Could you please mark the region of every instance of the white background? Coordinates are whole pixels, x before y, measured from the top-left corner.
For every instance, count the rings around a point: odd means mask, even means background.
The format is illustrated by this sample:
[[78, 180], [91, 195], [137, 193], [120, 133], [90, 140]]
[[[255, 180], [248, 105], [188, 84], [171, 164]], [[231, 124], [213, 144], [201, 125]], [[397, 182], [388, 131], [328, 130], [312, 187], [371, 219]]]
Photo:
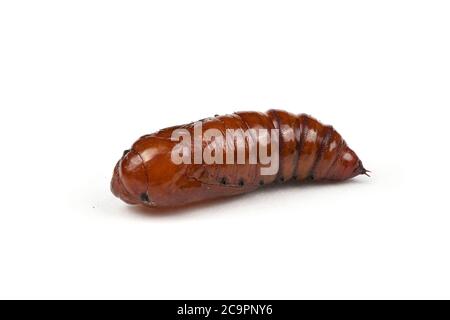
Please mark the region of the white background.
[[[450, 298], [449, 122], [450, 92], [450, 5], [448, 1], [188, 1], [2, 1], [0, 5], [0, 154], [0, 298], [309, 298]], [[127, 206], [110, 194], [109, 183], [115, 161], [139, 136], [172, 125], [185, 123], [209, 116], [243, 110], [265, 110], [278, 107], [296, 113], [305, 112], [334, 125], [373, 173], [372, 178], [363, 176], [343, 184], [275, 187], [232, 199], [166, 212], [151, 212]]]

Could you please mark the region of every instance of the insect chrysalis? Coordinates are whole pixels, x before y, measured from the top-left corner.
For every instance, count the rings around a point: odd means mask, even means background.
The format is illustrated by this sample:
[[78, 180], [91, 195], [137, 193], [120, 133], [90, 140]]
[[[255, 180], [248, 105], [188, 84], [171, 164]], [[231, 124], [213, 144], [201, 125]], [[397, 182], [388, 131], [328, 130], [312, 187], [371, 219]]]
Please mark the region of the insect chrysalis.
[[246, 193], [268, 184], [293, 180], [299, 181], [346, 180], [367, 172], [358, 157], [347, 145], [340, 135], [333, 127], [325, 125], [305, 114], [296, 115], [280, 110], [270, 110], [266, 113], [254, 112], [239, 112], [229, 115], [213, 117], [185, 125], [167, 128], [152, 134], [143, 136], [126, 151], [115, 167], [111, 185], [112, 193], [129, 204], [139, 204], [151, 207], [164, 207], [177, 206], [210, 199]]

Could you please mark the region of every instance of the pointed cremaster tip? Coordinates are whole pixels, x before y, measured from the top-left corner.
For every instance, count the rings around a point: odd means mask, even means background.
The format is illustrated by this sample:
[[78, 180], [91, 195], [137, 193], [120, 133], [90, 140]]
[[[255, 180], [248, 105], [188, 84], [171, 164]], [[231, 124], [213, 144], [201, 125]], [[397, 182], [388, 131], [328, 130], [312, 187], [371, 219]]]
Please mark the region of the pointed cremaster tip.
[[359, 168], [360, 174], [365, 175], [369, 177], [372, 177], [368, 174], [371, 173], [371, 171], [364, 168], [364, 167], [361, 161], [359, 163]]

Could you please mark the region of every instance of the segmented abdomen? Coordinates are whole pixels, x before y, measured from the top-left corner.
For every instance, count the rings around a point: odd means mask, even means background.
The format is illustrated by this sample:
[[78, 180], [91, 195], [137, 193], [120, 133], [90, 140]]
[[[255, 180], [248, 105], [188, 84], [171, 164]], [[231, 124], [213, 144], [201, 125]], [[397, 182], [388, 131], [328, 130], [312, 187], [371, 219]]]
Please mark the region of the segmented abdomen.
[[[237, 185], [264, 185], [276, 182], [284, 182], [293, 179], [300, 181], [309, 180], [344, 180], [366, 172], [357, 156], [346, 144], [340, 135], [332, 126], [324, 125], [312, 117], [305, 114], [296, 115], [280, 110], [270, 110], [266, 113], [254, 112], [238, 112], [231, 115], [221, 116], [204, 120], [203, 126], [204, 130], [212, 128], [216, 128], [223, 132], [227, 129], [278, 129], [279, 135], [279, 168], [275, 175], [260, 175], [261, 164], [254, 165], [248, 164], [248, 158], [246, 158], [246, 165], [239, 165], [235, 166], [223, 165], [201, 169], [207, 171], [212, 180], [221, 180], [224, 184]], [[254, 135], [250, 137], [256, 140], [251, 142], [259, 146], [260, 142]], [[245, 149], [248, 156], [248, 142]]]
[[271, 110], [266, 113], [274, 124], [274, 126], [280, 130], [280, 169], [277, 177], [282, 181], [286, 181], [292, 179], [301, 180], [344, 180], [366, 172], [356, 154], [350, 149], [337, 131], [331, 126], [322, 124], [313, 117], [303, 114], [297, 116], [287, 112], [279, 110]]

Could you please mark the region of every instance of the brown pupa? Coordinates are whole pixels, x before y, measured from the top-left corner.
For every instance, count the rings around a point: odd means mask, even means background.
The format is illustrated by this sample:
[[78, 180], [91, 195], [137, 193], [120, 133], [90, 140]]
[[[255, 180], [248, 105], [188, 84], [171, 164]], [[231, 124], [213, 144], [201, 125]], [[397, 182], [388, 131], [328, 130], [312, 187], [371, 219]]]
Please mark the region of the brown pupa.
[[[296, 115], [280, 110], [270, 110], [266, 113], [256, 112], [238, 112], [233, 114], [204, 119], [199, 122], [167, 128], [152, 134], [143, 136], [126, 151], [115, 167], [111, 184], [113, 194], [129, 204], [138, 204], [150, 207], [169, 207], [250, 192], [262, 186], [278, 182], [315, 180], [320, 181], [329, 180], [340, 181], [352, 178], [358, 175], [367, 173], [357, 155], [347, 145], [340, 135], [332, 126], [324, 125], [310, 116], [304, 114]], [[263, 169], [268, 167], [267, 163], [263, 164], [261, 153], [252, 159], [251, 153], [255, 150], [267, 150], [267, 155], [278, 153], [278, 165], [276, 171], [263, 174]], [[213, 128], [225, 138], [230, 130], [244, 134], [230, 141], [203, 136], [196, 140], [196, 125], [201, 127], [204, 133]], [[201, 155], [207, 154], [224, 159], [233, 158], [233, 165], [223, 162], [207, 163], [203, 158], [201, 163], [194, 161], [196, 148], [201, 147]], [[182, 163], [174, 161], [174, 150], [188, 160]], [[194, 138], [184, 143], [184, 150], [180, 145], [181, 136]], [[237, 161], [239, 149], [242, 153], [241, 162]], [[273, 134], [258, 134], [258, 132], [276, 132]], [[239, 137], [243, 138], [239, 146]]]

